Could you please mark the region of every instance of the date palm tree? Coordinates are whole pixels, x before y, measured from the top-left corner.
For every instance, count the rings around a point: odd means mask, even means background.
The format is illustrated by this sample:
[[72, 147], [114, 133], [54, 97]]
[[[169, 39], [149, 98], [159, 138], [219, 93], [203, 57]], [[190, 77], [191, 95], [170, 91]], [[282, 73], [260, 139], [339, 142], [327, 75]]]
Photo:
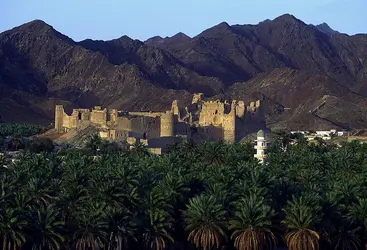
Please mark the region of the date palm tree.
[[222, 164], [226, 163], [227, 159], [226, 148], [224, 143], [220, 141], [221, 142], [206, 142], [202, 143], [200, 148], [202, 152], [202, 156], [203, 160], [211, 164]]
[[168, 246], [168, 242], [174, 242], [174, 240], [168, 231], [171, 229], [173, 220], [170, 214], [166, 210], [157, 208], [152, 208], [154, 209], [150, 209], [144, 213], [142, 225], [142, 242], [145, 249], [154, 250], [165, 250]]
[[210, 249], [218, 249], [222, 245], [222, 241], [226, 238], [225, 227], [226, 229], [226, 213], [222, 204], [219, 203], [213, 196], [207, 195], [201, 195], [190, 199], [190, 200], [186, 210], [184, 214], [185, 221], [187, 225], [185, 229], [189, 232], [188, 239], [191, 242], [198, 248], [205, 250]]
[[357, 201], [352, 203], [349, 207], [347, 213], [347, 217], [352, 220], [360, 224], [364, 231], [365, 230], [367, 229], [367, 198], [357, 198]]
[[250, 196], [242, 198], [238, 201], [234, 203], [235, 213], [229, 224], [230, 224], [229, 229], [234, 230], [231, 237], [234, 241], [235, 248], [241, 250], [262, 250], [273, 249], [278, 244], [275, 236], [271, 229], [272, 225], [271, 219], [273, 215], [273, 210], [265, 203], [264, 198], [254, 195], [250, 195]]
[[106, 204], [102, 202], [96, 201], [88, 201], [84, 206], [84, 208], [80, 208], [80, 210], [76, 212], [76, 221], [77, 227], [72, 237], [77, 250], [84, 250], [90, 248], [94, 250], [97, 245], [100, 248], [104, 248], [108, 240], [108, 221], [106, 213]]
[[106, 212], [108, 219], [108, 227], [109, 239], [108, 250], [115, 250], [128, 249], [129, 245], [132, 241], [136, 241], [136, 235], [135, 237], [136, 230], [136, 226], [133, 220], [135, 216], [131, 212], [123, 208], [121, 209], [110, 207], [108, 207]]
[[102, 142], [102, 140], [100, 136], [97, 133], [90, 136], [89, 137], [86, 142], [86, 148], [90, 149], [94, 154], [96, 154]]
[[289, 249], [290, 250], [319, 250], [319, 241], [320, 237], [318, 233], [314, 230], [315, 225], [319, 220], [319, 213], [320, 209], [316, 202], [315, 197], [309, 196], [300, 196], [299, 198], [295, 197], [290, 201], [288, 201], [288, 206], [283, 210], [285, 214], [285, 218], [282, 222], [289, 230], [285, 237], [286, 243]]
[[59, 215], [59, 211], [56, 207], [52, 206], [46, 206], [42, 204], [38, 206], [34, 206], [31, 213], [29, 213], [28, 218], [28, 229], [30, 237], [30, 243], [32, 243], [32, 250], [39, 250], [43, 249], [58, 250], [62, 247], [62, 244], [65, 240], [62, 233], [64, 222], [60, 220]]
[[171, 215], [172, 210], [172, 206], [165, 200], [165, 196], [160, 193], [156, 191], [154, 192], [146, 192], [141, 202], [141, 208], [142, 212], [139, 213], [137, 217], [139, 231], [140, 233], [140, 240], [142, 245], [144, 249], [155, 250], [162, 250], [167, 249], [169, 242], [175, 242], [170, 233], [172, 229], [172, 225], [173, 219]]
[[335, 233], [334, 231], [332, 237], [331, 235], [332, 246], [334, 250], [356, 250], [360, 249], [361, 242], [360, 237], [358, 234], [361, 228], [360, 227], [356, 227], [353, 223], [345, 221], [342, 221], [340, 226], [336, 228]]
[[[356, 202], [353, 202], [348, 208], [347, 213], [347, 217], [351, 220], [357, 223], [361, 228], [364, 235], [364, 239], [366, 239], [367, 229], [367, 198], [364, 198], [358, 197]], [[367, 245], [365, 242], [365, 249], [367, 249]]]
[[2, 239], [3, 250], [10, 249], [16, 250], [21, 249], [26, 240], [26, 237], [24, 232], [24, 228], [27, 224], [27, 223], [23, 216], [20, 212], [13, 208], [4, 206], [0, 211], [0, 236]]
[[43, 179], [37, 178], [30, 178], [24, 187], [24, 192], [30, 199], [31, 200], [38, 204], [42, 203], [46, 205], [47, 205], [51, 202], [50, 201], [52, 198], [51, 194], [52, 190], [51, 189], [48, 185], [48, 181]]

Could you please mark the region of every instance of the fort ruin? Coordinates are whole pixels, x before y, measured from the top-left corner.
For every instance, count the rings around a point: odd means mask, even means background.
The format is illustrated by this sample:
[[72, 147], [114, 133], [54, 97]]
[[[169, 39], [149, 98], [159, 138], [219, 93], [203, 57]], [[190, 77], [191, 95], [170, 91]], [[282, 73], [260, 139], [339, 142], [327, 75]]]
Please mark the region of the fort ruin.
[[238, 101], [234, 100], [230, 102], [212, 101], [203, 101], [203, 94], [194, 94], [191, 104], [185, 107], [181, 105], [177, 99], [173, 101], [170, 110], [163, 112], [133, 112], [119, 111], [116, 109], [108, 109], [97, 106], [92, 109], [73, 109], [71, 116], [66, 114], [62, 105], [56, 105], [55, 112], [55, 130], [60, 133], [72, 130], [77, 130], [82, 126], [91, 124], [99, 128], [101, 137], [104, 138], [119, 141], [126, 141], [131, 144], [137, 141], [139, 141], [156, 153], [162, 153], [166, 147], [181, 139], [191, 139], [195, 141], [207, 140], [212, 141], [222, 140], [228, 142], [237, 142], [244, 138], [247, 134], [252, 133], [265, 128], [264, 111], [259, 100], [255, 102], [249, 102], [247, 106], [244, 101]]

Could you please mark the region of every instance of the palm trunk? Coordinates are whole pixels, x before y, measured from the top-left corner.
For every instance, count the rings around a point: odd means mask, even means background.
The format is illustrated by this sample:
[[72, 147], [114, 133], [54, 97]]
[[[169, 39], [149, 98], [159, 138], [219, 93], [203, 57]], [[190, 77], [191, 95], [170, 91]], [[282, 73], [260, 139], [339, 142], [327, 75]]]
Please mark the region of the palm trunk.
[[3, 250], [6, 250], [7, 241], [7, 237], [5, 236], [4, 235], [3, 244]]

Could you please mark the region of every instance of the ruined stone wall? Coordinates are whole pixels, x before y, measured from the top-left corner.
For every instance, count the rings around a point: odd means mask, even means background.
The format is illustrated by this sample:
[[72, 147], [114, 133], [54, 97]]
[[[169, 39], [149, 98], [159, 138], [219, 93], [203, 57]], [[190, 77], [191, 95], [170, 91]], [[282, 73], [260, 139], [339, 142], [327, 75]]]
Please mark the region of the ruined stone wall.
[[147, 138], [156, 138], [160, 137], [160, 130], [161, 126], [160, 117], [144, 117], [142, 118], [143, 122], [143, 131], [146, 135]]
[[227, 142], [235, 142], [236, 140], [236, 130], [235, 126], [236, 122], [236, 117], [234, 113], [233, 111], [233, 113], [226, 115], [225, 116], [223, 119], [223, 125], [222, 123], [223, 131], [223, 140]]
[[55, 110], [55, 130], [58, 132], [62, 132], [64, 131], [63, 126], [64, 114], [65, 114], [64, 110], [63, 105], [56, 105]]
[[99, 106], [94, 107], [92, 111], [88, 109], [74, 109], [70, 116], [65, 113], [62, 105], [55, 106], [55, 128], [58, 132], [67, 129], [75, 129], [82, 124], [88, 122], [96, 124], [105, 131], [109, 131], [108, 135], [104, 133], [102, 134], [113, 139], [124, 138], [131, 136], [141, 139], [145, 138], [149, 139], [163, 137], [172, 137], [179, 136], [189, 138], [196, 136], [206, 140], [225, 140], [229, 142], [240, 140], [247, 134], [258, 131], [260, 129], [265, 129], [265, 122], [264, 111], [260, 101], [252, 102], [247, 105], [242, 101], [233, 101], [231, 103], [216, 101], [202, 101], [203, 94], [195, 94], [191, 104], [187, 107], [181, 107], [179, 101], [173, 101], [170, 111], [164, 112], [125, 112], [123, 116], [115, 109], [103, 109]]
[[171, 110], [175, 116], [176, 114], [179, 118], [180, 111], [180, 108], [183, 109], [181, 108], [183, 107], [179, 107], [179, 103], [178, 100], [174, 100], [172, 103]]
[[122, 130], [113, 129], [109, 129], [107, 130], [102, 132], [102, 134], [101, 133], [100, 134], [103, 139], [102, 135], [103, 134], [106, 138], [106, 139], [110, 139], [118, 141], [123, 141], [127, 139], [128, 135], [128, 131]]
[[236, 131], [235, 133], [236, 127], [236, 101], [233, 101], [231, 105], [231, 110], [229, 114], [225, 114], [223, 118], [223, 124], [222, 122], [223, 132], [223, 137], [224, 141], [228, 142], [232, 142], [231, 143], [236, 141]]
[[161, 148], [163, 152], [164, 151], [171, 145], [172, 145], [177, 142], [182, 141], [182, 138], [178, 137], [171, 136], [173, 137], [167, 137], [153, 138], [148, 140], [148, 147], [151, 148]]
[[246, 108], [244, 102], [242, 101], [238, 101], [236, 108], [236, 114], [239, 118], [243, 118], [244, 117]]
[[151, 117], [155, 117], [159, 116], [165, 112], [128, 112], [129, 115], [136, 116]]
[[148, 148], [148, 151], [153, 154], [160, 155], [162, 154], [162, 148]]
[[131, 132], [130, 134], [139, 138], [145, 137], [150, 138], [160, 137], [160, 121], [159, 117], [146, 117], [140, 116], [142, 117], [118, 117], [117, 122], [117, 129], [123, 131], [127, 131]]
[[199, 125], [202, 126], [208, 126], [210, 125], [219, 126], [222, 124], [223, 120], [223, 116], [225, 112], [225, 104], [218, 101], [211, 101], [207, 102], [203, 102], [201, 111], [200, 112], [199, 121]]
[[106, 126], [107, 122], [107, 111], [106, 109], [102, 110], [99, 110], [93, 109], [90, 115], [90, 121], [95, 124], [97, 124], [103, 126], [103, 125]]
[[129, 132], [124, 130], [115, 130], [110, 132], [112, 137], [113, 137], [114, 140], [121, 141], [125, 141], [127, 139], [128, 135]]
[[191, 137], [191, 129], [190, 124], [188, 124], [184, 122], [175, 121], [175, 132], [176, 136], [184, 136], [188, 139], [192, 138]]
[[204, 93], [194, 93], [192, 101], [193, 104], [196, 103], [200, 102], [202, 100], [204, 95], [202, 94]]
[[198, 141], [199, 142], [203, 140], [212, 141], [224, 140], [223, 133], [223, 128], [221, 127], [214, 126], [210, 125], [210, 126], [199, 127], [195, 129], [191, 137], [194, 141]]
[[107, 110], [107, 120], [111, 126], [112, 125], [115, 124], [117, 120], [118, 116], [118, 111], [115, 109], [111, 109]]
[[63, 109], [62, 105], [58, 105], [56, 109], [55, 120], [55, 128], [58, 127], [58, 131], [60, 132], [65, 130], [66, 129], [77, 129], [82, 122], [89, 122], [90, 112], [88, 109], [74, 109], [71, 115], [70, 116], [65, 113]]
[[247, 106], [246, 107], [244, 116], [241, 118], [237, 116], [236, 123], [236, 140], [240, 140], [248, 134], [250, 134], [256, 132], [261, 129], [266, 129], [265, 116], [264, 112], [264, 108], [259, 99], [258, 101], [254, 102], [252, 102]]
[[130, 119], [127, 117], [118, 117], [117, 120], [117, 128], [118, 130], [122, 130], [131, 131], [131, 119]]

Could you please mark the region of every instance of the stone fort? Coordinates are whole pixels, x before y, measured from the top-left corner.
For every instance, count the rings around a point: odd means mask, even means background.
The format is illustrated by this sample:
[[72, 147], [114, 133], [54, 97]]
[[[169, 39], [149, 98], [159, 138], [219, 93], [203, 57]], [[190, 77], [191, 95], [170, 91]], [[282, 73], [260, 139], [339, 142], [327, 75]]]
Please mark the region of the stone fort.
[[73, 109], [71, 116], [66, 114], [62, 105], [56, 105], [55, 114], [55, 130], [60, 133], [75, 130], [89, 124], [95, 125], [99, 130], [102, 138], [120, 141], [127, 141], [130, 145], [138, 141], [149, 147], [153, 153], [162, 153], [166, 147], [179, 140], [186, 139], [191, 139], [195, 141], [209, 140], [210, 141], [222, 140], [228, 142], [237, 142], [244, 138], [247, 134], [252, 133], [265, 128], [264, 112], [259, 99], [257, 102], [250, 102], [246, 105], [244, 101], [238, 101], [234, 100], [230, 102], [217, 100], [213, 101], [203, 101], [203, 94], [194, 94], [191, 104], [185, 107], [177, 100], [174, 100], [170, 110], [163, 112], [135, 112], [119, 111], [116, 109], [103, 109], [99, 105], [91, 109]]

